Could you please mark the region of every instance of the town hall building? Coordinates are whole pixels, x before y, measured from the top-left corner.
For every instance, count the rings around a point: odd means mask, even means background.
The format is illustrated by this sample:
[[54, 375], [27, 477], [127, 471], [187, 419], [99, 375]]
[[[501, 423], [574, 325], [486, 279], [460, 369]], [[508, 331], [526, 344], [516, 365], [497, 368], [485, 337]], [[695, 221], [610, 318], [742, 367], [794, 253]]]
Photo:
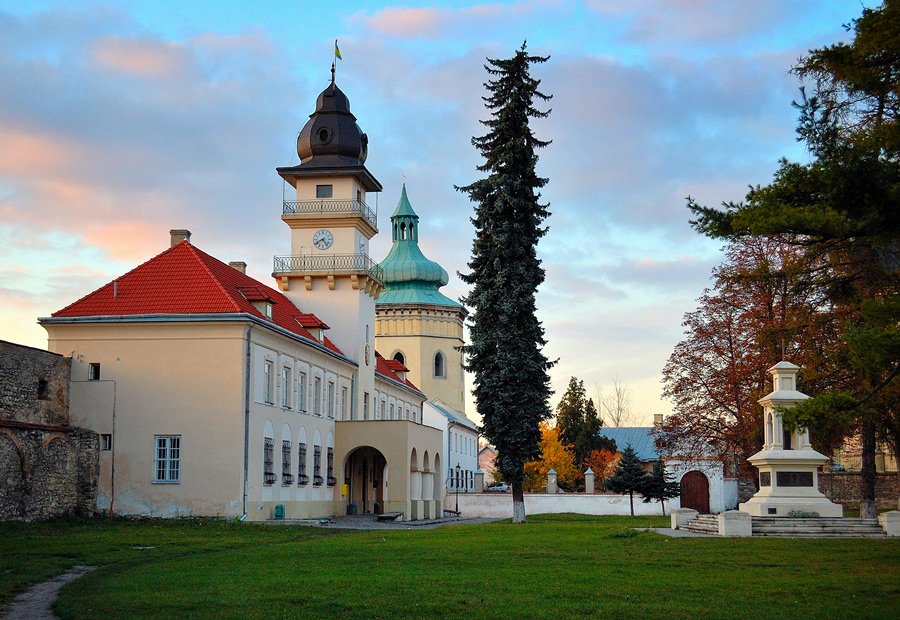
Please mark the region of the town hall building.
[[[283, 512], [284, 518], [320, 518], [343, 514], [395, 512], [404, 520], [441, 516], [445, 489], [442, 432], [422, 422], [429, 384], [411, 376], [404, 359], [391, 350], [385, 358], [376, 349], [376, 302], [386, 289], [385, 269], [368, 256], [369, 242], [378, 231], [376, 213], [368, 206], [367, 197], [383, 188], [365, 166], [369, 145], [332, 73], [332, 83], [318, 96], [315, 110], [297, 137], [298, 166], [278, 168], [277, 173], [296, 190], [295, 200], [284, 201], [281, 218], [291, 233], [291, 255], [274, 257], [274, 288], [247, 276], [245, 263], [220, 261], [192, 244], [190, 231], [172, 230], [170, 247], [138, 267], [39, 322], [48, 331], [48, 350], [72, 358], [70, 405], [71, 424], [93, 430], [101, 436], [98, 508], [116, 513], [153, 516], [210, 515], [263, 521]], [[448, 344], [444, 365], [459, 359]]]

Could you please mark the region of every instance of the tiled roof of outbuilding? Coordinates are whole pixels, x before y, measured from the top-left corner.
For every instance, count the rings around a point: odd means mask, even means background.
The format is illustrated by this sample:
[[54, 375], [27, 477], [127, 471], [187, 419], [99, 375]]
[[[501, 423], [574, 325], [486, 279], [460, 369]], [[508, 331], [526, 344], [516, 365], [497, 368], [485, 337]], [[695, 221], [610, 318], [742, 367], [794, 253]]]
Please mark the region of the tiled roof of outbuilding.
[[654, 461], [660, 458], [660, 456], [656, 449], [655, 438], [652, 432], [654, 427], [604, 427], [599, 432], [600, 435], [613, 439], [616, 443], [617, 449], [621, 453], [630, 444], [641, 461]]

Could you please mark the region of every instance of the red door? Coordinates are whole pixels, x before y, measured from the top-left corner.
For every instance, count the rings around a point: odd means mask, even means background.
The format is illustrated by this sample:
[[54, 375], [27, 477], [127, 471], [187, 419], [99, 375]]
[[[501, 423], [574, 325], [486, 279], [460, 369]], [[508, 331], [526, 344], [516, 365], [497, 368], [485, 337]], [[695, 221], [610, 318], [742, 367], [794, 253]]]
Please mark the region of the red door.
[[703, 514], [710, 514], [709, 497], [709, 483], [707, 477], [699, 471], [694, 470], [685, 474], [681, 480], [681, 507], [694, 509]]

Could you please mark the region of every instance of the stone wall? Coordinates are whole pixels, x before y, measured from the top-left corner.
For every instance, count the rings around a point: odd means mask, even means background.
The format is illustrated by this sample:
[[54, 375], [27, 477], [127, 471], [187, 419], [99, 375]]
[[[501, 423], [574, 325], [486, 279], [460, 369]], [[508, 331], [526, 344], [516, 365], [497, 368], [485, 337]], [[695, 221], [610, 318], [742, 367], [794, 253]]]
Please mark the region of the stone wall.
[[[847, 506], [858, 506], [861, 500], [861, 472], [830, 472], [828, 473], [819, 473], [819, 490], [832, 501]], [[876, 506], [880, 509], [897, 508], [900, 494], [900, 483], [896, 472], [876, 473]]]
[[96, 510], [99, 444], [97, 434], [92, 431], [70, 427], [68, 410], [70, 359], [44, 351], [0, 341], [0, 520], [39, 520], [67, 514], [91, 514]]

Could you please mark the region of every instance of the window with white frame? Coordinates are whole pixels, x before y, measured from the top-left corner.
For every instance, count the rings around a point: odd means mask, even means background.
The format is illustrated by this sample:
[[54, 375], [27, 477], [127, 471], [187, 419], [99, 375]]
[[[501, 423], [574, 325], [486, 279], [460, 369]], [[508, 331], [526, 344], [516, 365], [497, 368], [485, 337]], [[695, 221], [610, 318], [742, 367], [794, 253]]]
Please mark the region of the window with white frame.
[[336, 479], [334, 475], [334, 448], [328, 446], [327, 451], [327, 482], [328, 486], [336, 486]]
[[263, 464], [264, 484], [269, 485], [274, 484], [276, 480], [276, 476], [274, 472], [274, 439], [266, 437], [264, 440], [264, 460]]
[[381, 401], [380, 412], [380, 418], [378, 418], [383, 420], [386, 419], [386, 405], [385, 401]]
[[307, 375], [305, 371], [300, 371], [298, 385], [298, 410], [303, 413], [307, 413]]
[[297, 481], [300, 486], [308, 484], [309, 480], [307, 473], [307, 447], [305, 443], [298, 443], [298, 476]]
[[321, 446], [315, 444], [314, 449], [314, 466], [313, 470], [314, 478], [314, 486], [321, 486], [324, 482], [323, 478], [321, 475]]
[[340, 406], [341, 412], [341, 420], [347, 420], [347, 401], [348, 391], [346, 386], [341, 386], [341, 402]]
[[321, 377], [314, 377], [313, 382], [313, 413], [317, 416], [321, 416]]
[[363, 420], [369, 420], [369, 393], [364, 391], [363, 412]]
[[154, 483], [178, 483], [180, 480], [180, 435], [155, 435]]
[[292, 380], [291, 368], [287, 367], [283, 367], [282, 374], [282, 405], [284, 409], [292, 409]]
[[282, 440], [282, 485], [289, 485], [293, 484], [293, 477], [290, 472], [291, 470], [291, 440]]
[[393, 420], [394, 420], [395, 416], [395, 406], [392, 402], [390, 405], [390, 419]]
[[264, 392], [264, 402], [267, 404], [274, 404], [273, 400], [274, 362], [266, 360], [264, 364], [264, 369], [263, 376], [264, 384], [263, 388]]
[[326, 406], [327, 416], [330, 420], [334, 418], [335, 387], [335, 384], [332, 380], [327, 383], [327, 388], [326, 395], [327, 399]]

